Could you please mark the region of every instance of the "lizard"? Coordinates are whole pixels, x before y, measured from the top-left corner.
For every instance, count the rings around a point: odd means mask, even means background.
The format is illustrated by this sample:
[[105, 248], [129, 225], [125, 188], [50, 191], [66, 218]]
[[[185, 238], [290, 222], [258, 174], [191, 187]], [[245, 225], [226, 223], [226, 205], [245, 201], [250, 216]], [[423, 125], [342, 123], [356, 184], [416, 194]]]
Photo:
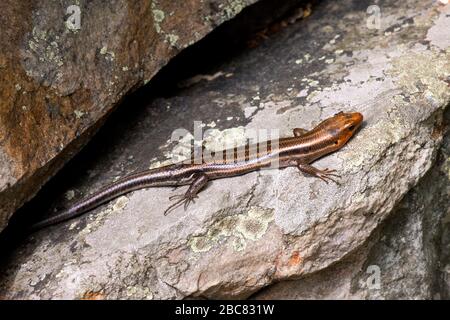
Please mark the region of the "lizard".
[[184, 210], [198, 197], [198, 193], [212, 180], [241, 175], [268, 167], [276, 160], [279, 168], [294, 166], [304, 173], [319, 178], [327, 183], [331, 181], [338, 184], [337, 178], [341, 178], [334, 169], [319, 169], [310, 164], [314, 161], [343, 147], [356, 132], [363, 122], [363, 115], [358, 112], [345, 112], [341, 111], [326, 119], [310, 130], [299, 128], [293, 129], [293, 136], [281, 138], [275, 143], [269, 140], [263, 143], [247, 144], [239, 153], [237, 148], [220, 152], [212, 153], [210, 158], [204, 157], [202, 153], [199, 163], [194, 162], [194, 155], [187, 161], [168, 165], [128, 175], [108, 185], [78, 201], [68, 208], [57, 213], [53, 216], [31, 225], [30, 230], [33, 231], [74, 218], [107, 202], [122, 195], [138, 189], [167, 186], [177, 187], [185, 185], [190, 185], [185, 193], [172, 196], [170, 200], [176, 201], [165, 210], [165, 215], [172, 210], [184, 204]]

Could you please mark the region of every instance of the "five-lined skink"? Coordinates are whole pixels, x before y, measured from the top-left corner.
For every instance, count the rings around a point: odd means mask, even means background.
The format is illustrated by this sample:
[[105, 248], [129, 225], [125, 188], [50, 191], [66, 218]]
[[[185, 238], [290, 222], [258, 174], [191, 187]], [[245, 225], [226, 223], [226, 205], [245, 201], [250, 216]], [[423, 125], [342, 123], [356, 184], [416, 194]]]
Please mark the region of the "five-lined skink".
[[141, 172], [124, 177], [77, 202], [69, 208], [31, 226], [32, 231], [76, 217], [114, 198], [134, 190], [152, 187], [189, 185], [188, 190], [183, 194], [174, 196], [169, 199], [176, 201], [166, 209], [165, 214], [180, 205], [184, 204], [185, 210], [191, 202], [193, 202], [199, 192], [207, 185], [210, 180], [224, 178], [239, 175], [269, 167], [276, 163], [279, 168], [295, 166], [302, 172], [320, 178], [326, 182], [331, 181], [336, 182], [337, 172], [331, 169], [318, 169], [311, 165], [313, 161], [339, 149], [352, 137], [360, 126], [363, 120], [362, 114], [357, 112], [340, 112], [323, 121], [310, 131], [298, 128], [293, 130], [293, 137], [282, 138], [277, 141], [269, 141], [262, 143], [245, 145], [242, 149], [236, 148], [214, 153], [209, 157], [201, 156], [199, 161], [192, 161], [195, 157], [191, 158], [189, 163], [183, 162]]

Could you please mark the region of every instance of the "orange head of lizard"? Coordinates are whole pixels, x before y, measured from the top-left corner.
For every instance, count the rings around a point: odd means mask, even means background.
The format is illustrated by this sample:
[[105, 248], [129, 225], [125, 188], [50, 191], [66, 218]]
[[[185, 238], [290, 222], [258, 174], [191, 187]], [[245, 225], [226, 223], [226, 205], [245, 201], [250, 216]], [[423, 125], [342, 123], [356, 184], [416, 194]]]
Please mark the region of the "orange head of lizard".
[[323, 124], [325, 129], [330, 136], [334, 144], [336, 149], [340, 148], [356, 133], [358, 129], [361, 125], [363, 121], [363, 115], [358, 112], [339, 112], [332, 117], [326, 120]]

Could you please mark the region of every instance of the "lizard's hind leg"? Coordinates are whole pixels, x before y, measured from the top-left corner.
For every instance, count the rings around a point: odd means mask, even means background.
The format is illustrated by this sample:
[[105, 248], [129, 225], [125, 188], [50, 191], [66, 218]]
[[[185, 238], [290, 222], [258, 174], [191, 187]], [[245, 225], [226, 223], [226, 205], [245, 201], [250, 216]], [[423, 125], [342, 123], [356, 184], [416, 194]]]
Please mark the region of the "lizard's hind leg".
[[164, 211], [164, 215], [167, 215], [171, 211], [180, 206], [184, 203], [184, 209], [186, 210], [190, 203], [196, 201], [194, 200], [198, 197], [198, 193], [205, 187], [209, 180], [207, 176], [203, 173], [195, 175], [193, 182], [190, 185], [187, 191], [183, 194], [178, 194], [170, 197], [169, 200], [173, 200], [178, 199]]

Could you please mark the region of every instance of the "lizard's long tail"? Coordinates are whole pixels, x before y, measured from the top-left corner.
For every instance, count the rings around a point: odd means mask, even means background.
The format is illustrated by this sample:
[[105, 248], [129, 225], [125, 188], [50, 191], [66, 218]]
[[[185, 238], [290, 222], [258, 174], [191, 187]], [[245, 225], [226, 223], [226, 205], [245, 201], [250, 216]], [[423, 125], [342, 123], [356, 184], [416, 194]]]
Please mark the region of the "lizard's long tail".
[[122, 178], [117, 181], [105, 186], [96, 192], [77, 202], [67, 209], [63, 210], [55, 215], [30, 226], [28, 230], [33, 232], [48, 226], [53, 225], [71, 219], [97, 207], [102, 204], [129, 192], [136, 190], [150, 187], [169, 186], [176, 186], [187, 185], [192, 181], [192, 177], [198, 170], [190, 166], [184, 166], [176, 164], [145, 171], [127, 176]]

